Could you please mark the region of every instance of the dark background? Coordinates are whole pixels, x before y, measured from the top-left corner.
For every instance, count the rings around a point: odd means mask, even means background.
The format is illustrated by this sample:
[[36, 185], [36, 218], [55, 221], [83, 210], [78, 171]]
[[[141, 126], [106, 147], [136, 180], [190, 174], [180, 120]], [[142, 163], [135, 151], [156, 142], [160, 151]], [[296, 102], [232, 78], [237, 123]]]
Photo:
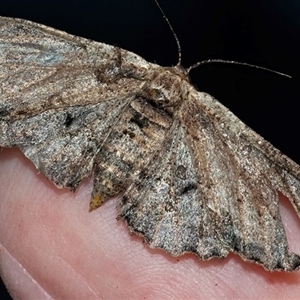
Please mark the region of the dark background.
[[[190, 75], [193, 83], [200, 90], [211, 94], [231, 110], [248, 125], [293, 159], [300, 164], [299, 101], [298, 90], [299, 86], [300, 46], [300, 0], [267, 0], [263, 1], [219, 0], [159, 0], [160, 4], [173, 26], [182, 45], [183, 59], [182, 64], [186, 67], [200, 60], [215, 58], [245, 62], [273, 69], [290, 75], [294, 78], [289, 79], [275, 74], [246, 67], [234, 65], [215, 64], [205, 65], [192, 71]], [[0, 15], [24, 18], [63, 30], [73, 34], [120, 47], [135, 52], [151, 62], [166, 66], [176, 65], [178, 54], [175, 41], [171, 32], [153, 0], [125, 0], [53, 1], [29, 0], [25, 1], [8, 0], [0, 2]]]

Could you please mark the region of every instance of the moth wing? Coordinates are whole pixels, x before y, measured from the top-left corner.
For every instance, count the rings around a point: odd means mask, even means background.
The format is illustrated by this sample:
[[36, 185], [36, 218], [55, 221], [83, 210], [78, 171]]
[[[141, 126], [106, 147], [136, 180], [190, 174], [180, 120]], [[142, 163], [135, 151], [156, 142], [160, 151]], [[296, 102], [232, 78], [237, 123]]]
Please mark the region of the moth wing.
[[[133, 232], [143, 235], [151, 247], [161, 248], [175, 256], [188, 252], [192, 252], [202, 259], [209, 259], [213, 257], [225, 257], [230, 251], [235, 252], [245, 259], [258, 263], [268, 270], [295, 270], [300, 264], [300, 256], [289, 252], [286, 236], [279, 212], [277, 190], [282, 190], [296, 202], [300, 199], [294, 186], [299, 186], [299, 179], [293, 174], [297, 169], [297, 165], [285, 157], [279, 159], [283, 159], [292, 166], [292, 170], [282, 168], [270, 153], [279, 153], [276, 149], [244, 125], [241, 121], [209, 95], [202, 93], [198, 93], [183, 103], [180, 113], [180, 121], [168, 137], [162, 150], [144, 172], [144, 176], [125, 193], [121, 209], [121, 214]], [[284, 184], [281, 182], [283, 176]]]
[[[177, 120], [173, 125], [163, 145], [161, 150], [157, 152], [150, 165], [142, 171], [137, 181], [128, 189], [123, 197], [121, 205], [121, 215], [132, 231], [143, 236], [148, 244], [154, 248], [161, 248], [175, 256], [180, 255], [186, 252], [193, 252], [199, 255], [202, 259], [207, 259], [213, 256], [226, 256], [229, 251], [228, 247], [224, 247], [216, 234], [216, 226], [215, 221], [210, 215], [211, 211], [206, 209], [205, 204], [206, 203], [205, 194], [202, 190], [202, 186], [198, 184], [197, 174], [195, 173], [194, 162], [187, 141], [184, 130]], [[202, 252], [199, 247], [200, 243], [203, 245]]]
[[[148, 68], [148, 63], [138, 56], [130, 52], [104, 44], [95, 42], [28, 21], [19, 19], [0, 17], [0, 146], [7, 147], [18, 146], [35, 165], [40, 170], [59, 187], [69, 187], [74, 189], [82, 178], [90, 175], [93, 165], [93, 159], [99, 146], [109, 133], [110, 127], [115, 121], [136, 92], [140, 89], [144, 82], [136, 79]], [[141, 66], [138, 70], [139, 74], [133, 74], [137, 63]], [[130, 61], [131, 73], [127, 69]], [[125, 76], [122, 68], [128, 71]]]
[[228, 245], [232, 251], [236, 252], [246, 259], [256, 261], [269, 270], [281, 269], [286, 270], [293, 270], [299, 267], [300, 261], [299, 256], [293, 253], [289, 253], [287, 241], [279, 210], [277, 190], [289, 197], [299, 216], [300, 192], [300, 167], [239, 120], [236, 116], [211, 96], [204, 93], [197, 93], [194, 97], [185, 102], [182, 107], [182, 121], [185, 126], [189, 145], [195, 160], [196, 172], [199, 176], [201, 182], [205, 183], [208, 208], [215, 212], [216, 222], [219, 226], [217, 231], [223, 243]]
[[271, 144], [246, 125], [224, 106], [210, 95], [205, 93], [197, 93], [196, 101], [188, 101], [185, 103], [188, 107], [183, 106], [181, 111], [192, 109], [198, 107], [198, 117], [191, 119], [191, 122], [186, 118], [182, 121], [190, 125], [194, 120], [199, 125], [200, 115], [204, 119], [210, 118], [211, 128], [217, 134], [216, 138], [222, 141], [222, 146], [225, 151], [233, 153], [237, 164], [240, 166], [242, 173], [248, 176], [252, 176], [258, 178], [267, 177], [273, 189], [281, 192], [289, 198], [299, 217], [300, 217], [300, 166], [288, 157], [282, 153]]

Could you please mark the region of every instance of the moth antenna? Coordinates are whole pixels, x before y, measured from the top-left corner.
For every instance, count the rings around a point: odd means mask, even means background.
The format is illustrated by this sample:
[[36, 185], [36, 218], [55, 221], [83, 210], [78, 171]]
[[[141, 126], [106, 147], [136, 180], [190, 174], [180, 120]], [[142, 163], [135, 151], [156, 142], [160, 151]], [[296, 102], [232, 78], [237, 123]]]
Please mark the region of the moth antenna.
[[233, 64], [242, 65], [246, 66], [263, 70], [267, 71], [283, 76], [290, 78], [292, 78], [291, 76], [284, 73], [279, 72], [271, 69], [255, 65], [247, 63], [229, 60], [215, 59], [209, 59], [207, 60], [201, 61], [194, 64], [187, 69], [187, 73], [189, 73], [191, 70], [192, 69], [204, 64], [211, 63], [224, 63]]
[[162, 14], [164, 19], [165, 19], [173, 35], [177, 45], [178, 51], [178, 60], [177, 65], [181, 65], [182, 53], [180, 42], [177, 35], [170, 22], [157, 0], [154, 0], [155, 2]]
[[[201, 61], [194, 64], [188, 68], [187, 69], [187, 74], [193, 69], [201, 65], [209, 63], [222, 63], [233, 64], [242, 65], [267, 71], [270, 72], [283, 76], [290, 78], [292, 78], [290, 75], [280, 72], [264, 67], [247, 63], [230, 60], [214, 59], [209, 59], [207, 60]], [[178, 59], [177, 66], [181, 66], [182, 56], [182, 52], [180, 42], [176, 33], [171, 24], [169, 20], [165, 14], [158, 1], [154, 0], [157, 6], [162, 14], [163, 17], [166, 21], [173, 35], [177, 45], [178, 51]]]

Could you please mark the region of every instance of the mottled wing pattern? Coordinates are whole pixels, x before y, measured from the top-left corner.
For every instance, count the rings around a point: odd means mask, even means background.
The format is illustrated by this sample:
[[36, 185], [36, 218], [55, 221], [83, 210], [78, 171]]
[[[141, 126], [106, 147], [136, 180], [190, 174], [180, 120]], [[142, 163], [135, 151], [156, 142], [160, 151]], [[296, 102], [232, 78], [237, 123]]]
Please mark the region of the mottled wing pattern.
[[112, 126], [144, 83], [141, 79], [148, 63], [127, 51], [123, 56], [133, 63], [140, 62], [143, 66], [136, 74], [128, 73], [125, 63], [124, 70], [120, 57], [123, 50], [107, 45], [98, 43], [82, 38], [76, 37], [54, 29], [28, 21], [16, 19], [0, 17], [0, 26], [0, 146], [7, 147], [18, 146], [35, 165], [40, 170], [59, 187], [67, 187], [74, 189], [82, 179], [90, 174], [94, 165], [94, 160], [98, 150], [112, 130]]
[[158, 153], [152, 165], [144, 171], [143, 178], [131, 186], [124, 196], [122, 206], [122, 216], [133, 232], [143, 235], [151, 247], [160, 247], [175, 256], [188, 252], [192, 252], [202, 259], [209, 259], [213, 257], [225, 257], [230, 251], [238, 253], [245, 259], [259, 263], [269, 270], [285, 270], [289, 271], [299, 268], [300, 256], [289, 252], [284, 229], [279, 212], [277, 189], [290, 198], [299, 215], [300, 192], [299, 167], [249, 128], [222, 105], [209, 95], [199, 92], [183, 102], [180, 113], [180, 119], [166, 140], [162, 152]]
[[[282, 154], [270, 144], [243, 123], [226, 108], [210, 96], [204, 93], [198, 93], [195, 100], [185, 102], [181, 108], [184, 112], [182, 121], [185, 126], [192, 157], [197, 157], [195, 164], [196, 172], [206, 198], [207, 209], [215, 216], [216, 232], [221, 244], [227, 246], [232, 251], [238, 252], [244, 259], [254, 260], [270, 270], [281, 269], [292, 270], [298, 267], [300, 263], [299, 256], [288, 252], [288, 245], [279, 212], [277, 189], [290, 198], [298, 214], [300, 205], [300, 169], [298, 165]], [[193, 111], [193, 114], [186, 113]]]
[[74, 189], [83, 178], [89, 176], [94, 166], [95, 157], [99, 148], [105, 141], [111, 131], [110, 127], [115, 121], [131, 99], [121, 98], [86, 106], [67, 107], [56, 110], [51, 109], [30, 117], [6, 123], [5, 128], [2, 126], [1, 131], [0, 144], [6, 146], [9, 140], [8, 146], [18, 146], [43, 174], [44, 173], [57, 187], [67, 187]]
[[202, 259], [207, 259], [213, 256], [226, 256], [229, 250], [217, 243], [212, 235], [217, 233], [214, 218], [210, 217], [210, 212], [206, 205], [207, 201], [205, 193], [202, 189], [198, 182], [198, 175], [194, 165], [194, 160], [191, 152], [187, 144], [187, 140], [185, 132], [179, 122], [175, 122], [163, 146], [163, 150], [159, 152], [153, 160], [153, 164], [141, 174], [142, 178], [131, 186], [123, 197], [121, 213], [122, 216], [133, 231], [144, 236], [146, 241], [153, 247], [159, 247], [176, 256], [188, 252], [192, 252], [197, 253]]
[[[28, 21], [1, 17], [0, 22], [0, 62], [1, 98], [0, 115], [4, 118], [9, 115], [9, 120], [35, 114], [50, 108], [61, 108], [67, 106], [86, 105], [122, 95], [117, 89], [119, 82], [118, 74], [120, 70], [120, 50], [115, 47], [90, 41], [83, 38], [79, 38], [51, 28]], [[123, 90], [123, 95], [138, 88], [132, 80], [128, 79], [128, 90]]]

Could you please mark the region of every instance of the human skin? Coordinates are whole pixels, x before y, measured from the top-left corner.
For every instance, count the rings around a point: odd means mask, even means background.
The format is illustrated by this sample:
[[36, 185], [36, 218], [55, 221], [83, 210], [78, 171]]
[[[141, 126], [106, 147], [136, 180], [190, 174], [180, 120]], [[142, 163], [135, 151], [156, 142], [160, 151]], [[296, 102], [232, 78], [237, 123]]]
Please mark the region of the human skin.
[[[130, 234], [122, 220], [116, 220], [118, 213], [116, 208], [117, 199], [110, 200], [97, 210], [88, 213], [89, 202], [92, 186], [92, 177], [82, 182], [75, 193], [58, 189], [38, 171], [28, 159], [17, 149], [0, 149], [0, 274], [10, 293], [14, 299], [218, 299], [288, 299], [299, 298], [300, 290], [300, 271], [292, 273], [276, 272], [272, 273], [253, 263], [245, 262], [237, 255], [231, 253], [226, 259], [213, 259], [209, 261], [199, 261], [192, 253], [175, 258], [160, 250], [152, 249], [139, 237]], [[287, 234], [291, 250], [300, 254], [300, 222], [288, 200], [280, 195], [280, 210]]]

